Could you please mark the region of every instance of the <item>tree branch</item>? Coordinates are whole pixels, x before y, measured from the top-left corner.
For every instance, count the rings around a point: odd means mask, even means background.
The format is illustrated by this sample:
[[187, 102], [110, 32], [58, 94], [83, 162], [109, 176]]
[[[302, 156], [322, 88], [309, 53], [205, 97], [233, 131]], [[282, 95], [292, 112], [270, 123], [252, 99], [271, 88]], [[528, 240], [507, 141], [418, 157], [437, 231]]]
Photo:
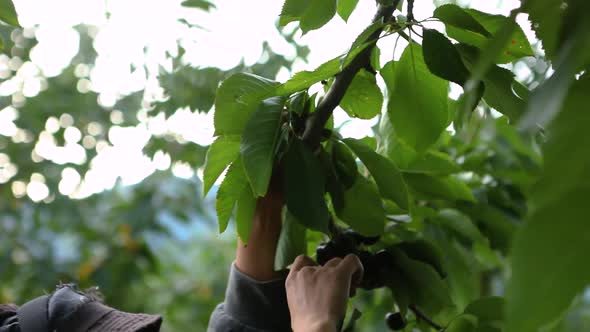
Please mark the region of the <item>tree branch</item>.
[[415, 19], [413, 13], [414, 4], [414, 0], [408, 0], [407, 6], [408, 4], [407, 11], [407, 18], [409, 22], [415, 21]]
[[[367, 40], [374, 40], [374, 42], [361, 51], [336, 77], [332, 85], [318, 106], [315, 112], [311, 114], [307, 120], [305, 130], [302, 136], [303, 141], [314, 150], [319, 146], [322, 130], [332, 114], [335, 108], [339, 105], [354, 77], [359, 70], [369, 65], [371, 53], [384, 28], [379, 28], [369, 36]], [[388, 19], [392, 15], [400, 0], [394, 0], [392, 5], [386, 6], [380, 5], [374, 18], [373, 23]]]

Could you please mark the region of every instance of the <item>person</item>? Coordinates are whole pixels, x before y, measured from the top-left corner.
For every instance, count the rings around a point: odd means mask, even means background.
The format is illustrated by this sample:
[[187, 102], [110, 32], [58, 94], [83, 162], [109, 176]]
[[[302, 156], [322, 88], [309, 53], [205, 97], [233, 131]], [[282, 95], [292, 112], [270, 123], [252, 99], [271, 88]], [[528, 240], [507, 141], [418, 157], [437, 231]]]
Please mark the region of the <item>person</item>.
[[360, 283], [363, 273], [363, 266], [356, 255], [348, 255], [342, 259], [336, 258], [329, 261], [323, 266], [316, 265], [311, 258], [304, 256], [297, 257], [291, 267], [288, 275], [274, 270], [274, 259], [281, 228], [281, 214], [284, 203], [282, 193], [272, 182], [268, 194], [257, 201], [249, 242], [245, 244], [239, 239], [235, 262], [232, 265], [224, 302], [217, 307], [212, 314], [207, 332], [255, 332], [266, 331], [325, 332], [338, 331], [344, 317], [349, 294], [354, 294], [356, 285]]
[[322, 266], [318, 266], [309, 258], [305, 256], [298, 256], [291, 268], [289, 275], [286, 281], [286, 289], [289, 309], [291, 316], [291, 327], [294, 332], [326, 332], [339, 331], [346, 311], [347, 301], [348, 296], [354, 294], [354, 289], [362, 277], [363, 268], [357, 256], [350, 254], [342, 259], [334, 258]]
[[[284, 331], [305, 332], [331, 332], [338, 331], [344, 317], [348, 296], [354, 294], [356, 285], [362, 280], [363, 268], [357, 256], [351, 255], [330, 260], [323, 266], [319, 266], [309, 257], [297, 256], [288, 273], [274, 271], [274, 258], [281, 229], [281, 211], [284, 205], [281, 191], [271, 190], [268, 195], [258, 200], [255, 212], [249, 244], [239, 241], [235, 261], [232, 265], [224, 301], [216, 307], [211, 316], [207, 332], [265, 332]], [[14, 305], [0, 305], [0, 332], [112, 332], [159, 332], [163, 317], [156, 315], [126, 313], [107, 306], [92, 292], [82, 292], [73, 284], [60, 284], [53, 293], [36, 298], [19, 307]]]
[[73, 284], [59, 284], [54, 292], [36, 298], [20, 306], [0, 304], [0, 332], [109, 332], [113, 331], [128, 332], [159, 332], [163, 318], [157, 315], [127, 313], [117, 310], [102, 303], [101, 298], [95, 290], [83, 292]]

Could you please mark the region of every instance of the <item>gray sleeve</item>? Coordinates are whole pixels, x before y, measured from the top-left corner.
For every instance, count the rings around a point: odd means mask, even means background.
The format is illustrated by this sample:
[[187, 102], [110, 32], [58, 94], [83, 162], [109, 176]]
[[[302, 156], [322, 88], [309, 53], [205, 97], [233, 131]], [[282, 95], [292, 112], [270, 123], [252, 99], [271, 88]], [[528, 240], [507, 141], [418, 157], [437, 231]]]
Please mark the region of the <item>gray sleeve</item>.
[[224, 302], [216, 307], [210, 318], [208, 332], [274, 332], [291, 331], [290, 324], [290, 319], [285, 290], [285, 278], [261, 282], [253, 279], [244, 274], [232, 264]]

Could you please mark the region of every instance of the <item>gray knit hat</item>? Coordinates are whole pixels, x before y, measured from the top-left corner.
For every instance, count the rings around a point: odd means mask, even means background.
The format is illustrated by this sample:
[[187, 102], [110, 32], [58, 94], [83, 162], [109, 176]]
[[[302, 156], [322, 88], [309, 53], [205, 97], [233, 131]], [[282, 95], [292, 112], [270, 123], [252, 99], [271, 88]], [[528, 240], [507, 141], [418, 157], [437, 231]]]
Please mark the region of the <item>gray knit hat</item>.
[[161, 316], [156, 315], [127, 313], [115, 309], [103, 304], [94, 296], [81, 292], [72, 284], [59, 285], [55, 292], [49, 295], [44, 295], [26, 303], [17, 310], [18, 322], [21, 332], [110, 332], [114, 331], [123, 332], [159, 332], [162, 321]]

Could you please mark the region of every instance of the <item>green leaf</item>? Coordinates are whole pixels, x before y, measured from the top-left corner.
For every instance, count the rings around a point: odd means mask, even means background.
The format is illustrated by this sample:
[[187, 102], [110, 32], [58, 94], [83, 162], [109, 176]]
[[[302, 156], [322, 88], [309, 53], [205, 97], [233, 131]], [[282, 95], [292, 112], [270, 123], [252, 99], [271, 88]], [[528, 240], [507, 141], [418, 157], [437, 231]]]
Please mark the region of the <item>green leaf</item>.
[[400, 269], [406, 282], [404, 284], [409, 291], [410, 295], [410, 303], [414, 304], [432, 317], [437, 314], [447, 307], [452, 307], [452, 303], [447, 286], [436, 271], [431, 265], [415, 260], [411, 259], [401, 250], [394, 248], [390, 248], [389, 251], [393, 254], [395, 263]]
[[[468, 93], [464, 93], [459, 96], [458, 100], [455, 101], [449, 98], [449, 120], [452, 124], [455, 131], [460, 133], [467, 124], [469, 124], [473, 110], [476, 108], [480, 101], [483, 94], [483, 89], [481, 95], [477, 97], [474, 90]], [[473, 107], [469, 107], [464, 103], [468, 102], [472, 102]]]
[[20, 23], [19, 23], [16, 11], [12, 0], [0, 0], [0, 20], [12, 26], [16, 27], [20, 27]]
[[327, 80], [341, 71], [341, 64], [340, 57], [337, 57], [321, 65], [313, 71], [302, 71], [295, 74], [286, 82], [280, 85], [276, 90], [276, 95], [288, 95], [294, 92], [300, 91], [308, 88], [312, 85], [323, 80]]
[[310, 0], [310, 3], [303, 14], [300, 19], [300, 27], [304, 34], [311, 30], [314, 30], [322, 27], [332, 19], [336, 13], [337, 4], [337, 0]]
[[484, 37], [490, 37], [491, 35], [489, 31], [474, 18], [462, 8], [453, 4], [446, 4], [436, 8], [432, 16], [439, 19], [444, 23], [447, 28], [452, 27], [478, 34]]
[[275, 152], [279, 139], [280, 135], [283, 107], [285, 99], [281, 97], [272, 97], [263, 101], [252, 115], [245, 127], [240, 147], [240, 151], [243, 161], [245, 171], [255, 196], [264, 196], [267, 191], [273, 169]]
[[237, 202], [236, 217], [236, 225], [237, 233], [241, 240], [246, 244], [248, 243], [253, 221], [256, 205], [256, 198], [253, 193], [250, 187], [247, 186], [242, 192]]
[[[516, 331], [536, 331], [541, 326], [549, 323], [569, 307], [571, 302], [590, 282], [590, 268], [587, 263], [587, 254], [590, 250], [590, 231], [585, 218], [590, 212], [587, 200], [590, 191], [586, 182], [586, 188], [580, 187], [562, 195], [557, 199], [536, 209], [530, 216], [527, 222], [516, 236], [512, 250], [512, 277], [509, 282], [506, 295], [507, 299], [507, 332]], [[557, 235], [556, 221], [560, 221]]]
[[362, 312], [357, 309], [358, 308], [353, 308], [353, 310], [350, 316], [347, 320], [347, 322], [344, 326], [342, 332], [354, 332], [356, 329], [356, 324], [358, 320], [362, 317]]
[[223, 233], [227, 227], [230, 218], [232, 214], [237, 201], [242, 196], [246, 189], [249, 189], [248, 183], [242, 163], [241, 158], [237, 158], [229, 168], [225, 177], [218, 190], [216, 198], [216, 208], [220, 233]]
[[348, 19], [354, 10], [357, 5], [359, 0], [338, 0], [337, 5], [337, 12], [340, 17], [347, 23]]
[[419, 45], [411, 43], [405, 50], [395, 68], [393, 78], [384, 78], [386, 82], [393, 79], [393, 84], [388, 83], [388, 88], [392, 90], [388, 104], [389, 117], [398, 137], [408, 144], [417, 151], [423, 151], [436, 142], [446, 126], [448, 116], [447, 103], [448, 82], [432, 75], [426, 66], [422, 54], [422, 49]]
[[432, 73], [443, 79], [456, 83], [462, 86], [464, 85], [469, 76], [469, 72], [462, 61], [459, 53], [450, 41], [441, 33], [432, 29], [424, 29], [423, 34], [423, 52], [424, 60], [430, 71]]
[[256, 75], [245, 73], [238, 73], [223, 81], [218, 89], [215, 104], [214, 122], [215, 128], [215, 136], [224, 135], [241, 135], [246, 124], [251, 115], [256, 109], [261, 101], [272, 94], [279, 83]]
[[302, 141], [294, 139], [288, 151], [283, 160], [285, 167], [285, 174], [284, 178], [285, 184], [285, 193], [286, 205], [295, 218], [309, 228], [327, 233], [328, 229], [329, 212], [324, 197], [325, 183], [326, 179], [319, 162], [310, 150], [304, 145]]
[[[523, 113], [525, 106], [525, 101], [514, 93], [514, 85], [521, 85], [514, 78], [514, 74], [508, 70], [492, 64], [485, 72], [481, 78], [471, 78], [474, 79], [481, 79], [485, 86], [485, 90], [483, 90], [483, 98], [489, 106], [513, 120], [519, 119]], [[460, 53], [463, 57], [470, 69], [472, 69], [479, 64], [481, 51], [480, 53], [477, 49], [461, 44], [457, 46]], [[474, 90], [474, 93], [479, 94], [480, 92]]]
[[[159, 102], [155, 104], [154, 112], [163, 111], [167, 117], [172, 116], [180, 108], [188, 107], [193, 111], [208, 112], [213, 108], [219, 83], [229, 75], [232, 71], [239, 70], [239, 68], [234, 68], [227, 72], [219, 69], [210, 67], [198, 68], [187, 65], [173, 64], [174, 68], [173, 72], [161, 72], [158, 76], [158, 81], [168, 97], [165, 101]], [[142, 90], [126, 97], [118, 101], [114, 108], [118, 109], [127, 110], [132, 108], [135, 110], [139, 109], [143, 100], [144, 91]]]
[[[542, 206], [552, 200], [556, 200], [571, 191], [583, 186], [587, 183], [588, 166], [590, 162], [584, 148], [587, 142], [590, 142], [590, 137], [587, 132], [588, 116], [587, 108], [588, 92], [590, 88], [590, 74], [587, 73], [574, 83], [569, 93], [564, 106], [556, 119], [547, 130], [549, 139], [543, 148], [544, 162], [544, 168], [541, 179], [537, 184], [532, 199], [536, 202], [535, 206]], [[575, 156], [577, 158], [569, 158]]]
[[361, 160], [367, 168], [375, 180], [382, 196], [393, 201], [403, 209], [408, 209], [408, 194], [406, 186], [400, 171], [392, 161], [378, 154], [365, 144], [358, 140], [349, 138], [342, 140]]
[[445, 330], [445, 332], [476, 332], [477, 330], [478, 322], [477, 317], [467, 314], [459, 316], [452, 320]]
[[416, 151], [413, 149], [405, 142], [398, 137], [392, 125], [387, 112], [382, 112], [378, 129], [378, 144], [377, 151], [390, 159], [401, 169], [407, 169], [412, 162], [415, 161], [418, 155]]
[[372, 67], [375, 71], [379, 71], [381, 69], [380, 62], [380, 57], [381, 53], [379, 47], [378, 47], [375, 45], [371, 52], [370, 61], [371, 69]]
[[390, 287], [397, 306], [399, 308], [399, 312], [404, 316], [407, 314], [408, 308], [410, 304], [411, 298], [411, 292], [406, 285], [409, 284], [408, 283], [401, 270], [398, 266], [397, 268], [391, 269], [389, 275], [391, 282]]
[[309, 5], [312, 0], [285, 0], [282, 9], [280, 16], [279, 23], [280, 26], [284, 26], [290, 22], [299, 20], [300, 18], [305, 12]]
[[567, 1], [567, 5], [563, 6], [564, 11], [562, 20], [563, 22], [561, 28], [559, 32], [558, 45], [558, 49], [562, 49], [565, 45], [565, 41], [569, 38], [568, 37], [573, 35], [583, 27], [587, 20], [587, 14], [590, 10], [590, 3], [586, 1], [574, 0]]
[[275, 270], [283, 270], [292, 263], [298, 255], [305, 254], [307, 245], [306, 236], [306, 229], [301, 222], [297, 221], [294, 216], [285, 209], [285, 216], [278, 242], [276, 251], [274, 264]]
[[383, 103], [383, 96], [379, 87], [377, 86], [375, 76], [363, 69], [356, 74], [346, 92], [340, 103], [341, 108], [346, 111], [349, 116], [364, 119], [371, 119], [380, 113]]
[[[356, 177], [361, 175], [358, 175], [358, 169], [354, 174], [354, 178], [346, 176], [346, 173], [342, 174], [338, 174], [338, 172], [336, 169], [336, 165], [334, 160], [332, 160], [332, 167], [328, 167], [328, 173], [326, 177], [326, 190], [330, 197], [331, 203], [335, 211], [336, 210], [341, 209], [344, 203], [344, 191], [352, 186], [356, 180]], [[329, 157], [322, 157], [322, 155], [327, 154], [324, 150], [320, 154], [320, 158], [329, 160]], [[329, 164], [329, 161], [325, 162], [324, 160], [323, 164]], [[347, 181], [346, 185], [341, 182]]]
[[590, 114], [587, 110], [587, 100], [590, 89], [590, 76], [584, 75], [570, 90], [563, 109], [548, 129], [548, 140], [544, 147], [545, 164], [543, 173], [538, 183], [533, 189], [529, 204], [531, 209], [524, 225], [517, 233], [513, 241], [511, 261], [512, 276], [508, 284], [506, 294], [506, 332], [537, 331], [542, 326], [550, 322], [567, 309], [576, 295], [584, 290], [590, 282], [590, 266], [587, 262], [590, 249], [590, 228], [587, 221], [590, 214], [590, 206], [587, 199], [590, 194], [590, 159], [587, 149], [590, 143], [588, 128], [590, 121]]
[[406, 213], [408, 212], [397, 205], [397, 204], [390, 200], [385, 200], [383, 203], [386, 214], [391, 215], [401, 215]]
[[405, 173], [419, 173], [435, 175], [447, 175], [459, 172], [461, 169], [456, 162], [452, 160], [448, 154], [437, 151], [428, 151], [424, 154], [419, 156], [408, 164], [408, 165], [400, 170]]
[[442, 259], [442, 253], [440, 249], [428, 241], [421, 239], [414, 241], [408, 241], [400, 243], [397, 247], [403, 251], [408, 257], [408, 258], [426, 263], [432, 266], [442, 278], [446, 278], [446, 272], [443, 266]]
[[509, 20], [502, 25], [497, 33], [492, 36], [492, 37], [481, 50], [480, 55], [471, 70], [471, 77], [464, 87], [466, 91], [473, 89], [473, 87], [477, 82], [481, 81], [492, 65], [496, 62], [501, 62], [497, 59], [502, 56], [505, 49], [505, 45], [510, 41], [511, 36], [519, 27], [513, 20]]
[[576, 27], [572, 35], [567, 36], [567, 39], [561, 48], [554, 66], [556, 70], [551, 77], [540, 85], [533, 93], [528, 103], [526, 113], [519, 123], [520, 130], [531, 131], [536, 130], [538, 126], [542, 127], [549, 123], [558, 113], [577, 74], [583, 65], [590, 62], [590, 34], [587, 33], [590, 29], [590, 21], [584, 18]]
[[240, 141], [238, 136], [222, 136], [217, 138], [207, 151], [203, 175], [203, 197], [207, 194], [214, 183], [230, 163], [236, 159], [239, 155]]
[[504, 305], [505, 303], [504, 298], [496, 296], [490, 296], [481, 298], [469, 304], [464, 311], [465, 314], [469, 314], [473, 315], [477, 317], [480, 323], [502, 323], [504, 319]]
[[420, 205], [416, 204], [412, 204], [410, 207], [410, 222], [407, 227], [416, 231], [422, 231], [424, 228], [424, 224], [425, 220], [427, 220], [436, 216], [436, 210], [427, 206]]
[[353, 155], [351, 151], [344, 143], [334, 140], [332, 147], [332, 163], [336, 174], [339, 181], [343, 186], [344, 190], [350, 188], [355, 182], [358, 175], [358, 169], [355, 156]]
[[523, 11], [529, 13], [529, 19], [531, 22], [531, 27], [535, 32], [538, 39], [542, 41], [546, 56], [551, 59], [557, 54], [557, 48], [559, 32], [563, 15], [563, 6], [559, 1], [549, 0], [528, 0], [523, 3]]
[[337, 0], [306, 0], [302, 1], [298, 0], [286, 0], [283, 6], [280, 16], [279, 25], [283, 26], [292, 21], [299, 21], [302, 30], [304, 34], [311, 30], [318, 29], [332, 19], [336, 12]]
[[372, 150], [376, 150], [377, 148], [377, 142], [375, 137], [367, 136], [357, 140], [359, 141], [366, 145]]
[[[9, 51], [14, 44], [14, 41], [12, 41], [11, 36], [12, 32], [15, 28], [9, 25], [4, 25], [0, 24], [0, 44], [2, 44], [2, 49], [6, 55], [8, 51]], [[76, 99], [78, 98], [73, 98]]]
[[480, 268], [473, 259], [473, 254], [470, 249], [466, 249], [453, 240], [443, 234], [438, 228], [434, 228], [429, 225], [425, 232], [428, 235], [434, 235], [431, 241], [435, 241], [437, 245], [443, 253], [443, 260], [445, 269], [448, 277], [444, 280], [448, 283], [450, 289], [451, 297], [458, 310], [462, 310], [472, 301], [480, 296], [480, 287], [481, 281], [479, 272]]
[[181, 3], [181, 5], [185, 7], [189, 7], [198, 8], [203, 10], [208, 11], [213, 8], [214, 9], [217, 7], [212, 3], [206, 0], [186, 0]]
[[511, 217], [503, 211], [494, 206], [482, 203], [483, 204], [471, 205], [465, 204], [461, 206], [461, 210], [467, 213], [478, 226], [481, 231], [489, 240], [491, 247], [499, 250], [505, 254], [509, 249], [512, 238], [516, 229], [516, 223], [513, 217]]
[[291, 95], [288, 101], [288, 108], [290, 112], [293, 112], [299, 115], [303, 113], [305, 111], [306, 105], [306, 104], [310, 102], [310, 98], [308, 92], [305, 90], [297, 92], [292, 95]]
[[352, 44], [343, 61], [343, 65], [349, 64], [355, 56], [363, 50], [370, 45], [374, 45], [375, 40], [370, 37], [376, 38], [374, 35], [377, 31], [383, 28], [384, 24], [381, 22], [375, 22], [370, 25], [361, 32], [355, 39]]
[[387, 92], [390, 93], [394, 90], [395, 86], [395, 71], [397, 63], [393, 60], [384, 64], [379, 72], [383, 79], [386, 84]]
[[464, 242], [485, 242], [485, 239], [479, 230], [473, 223], [471, 219], [466, 215], [457, 210], [447, 208], [439, 211], [438, 215], [435, 219], [437, 223], [446, 228], [458, 237]]
[[483, 323], [478, 325], [476, 332], [502, 332], [503, 330], [497, 327]]
[[501, 113], [507, 116], [512, 120], [516, 120], [520, 118], [525, 108], [525, 101], [517, 96], [514, 92], [513, 85], [519, 83], [515, 81], [513, 73], [506, 69], [496, 66], [490, 68], [483, 81], [486, 88], [484, 92], [483, 97], [487, 104]]
[[373, 183], [362, 176], [358, 176], [353, 186], [344, 192], [344, 204], [342, 208], [336, 211], [338, 217], [353, 228], [357, 232], [365, 236], [375, 236], [383, 234], [385, 223], [385, 212], [383, 208], [379, 194], [376, 187]]
[[516, 126], [510, 124], [507, 119], [502, 117], [497, 119], [495, 123], [496, 134], [498, 139], [504, 140], [510, 144], [514, 154], [519, 154], [528, 158], [536, 164], [540, 166], [542, 163], [542, 158], [530, 138], [526, 135], [524, 135], [517, 130]]
[[[455, 5], [448, 4], [440, 7], [435, 10], [434, 16], [440, 19], [445, 25], [448, 36], [462, 43], [465, 43], [484, 50], [488, 45], [496, 36], [502, 34], [502, 30], [511, 25], [510, 33], [505, 40], [502, 37], [502, 42], [499, 46], [498, 56], [494, 55], [494, 61], [497, 63], [505, 63], [514, 61], [525, 56], [533, 56], [532, 49], [523, 31], [511, 18], [500, 15], [493, 15], [472, 9], [463, 9]], [[467, 18], [469, 15], [472, 19]]]
[[404, 178], [409, 187], [421, 194], [433, 199], [443, 199], [453, 201], [469, 201], [474, 202], [475, 198], [470, 189], [465, 183], [452, 176], [442, 177], [437, 177], [424, 174], [419, 174], [405, 173]]

